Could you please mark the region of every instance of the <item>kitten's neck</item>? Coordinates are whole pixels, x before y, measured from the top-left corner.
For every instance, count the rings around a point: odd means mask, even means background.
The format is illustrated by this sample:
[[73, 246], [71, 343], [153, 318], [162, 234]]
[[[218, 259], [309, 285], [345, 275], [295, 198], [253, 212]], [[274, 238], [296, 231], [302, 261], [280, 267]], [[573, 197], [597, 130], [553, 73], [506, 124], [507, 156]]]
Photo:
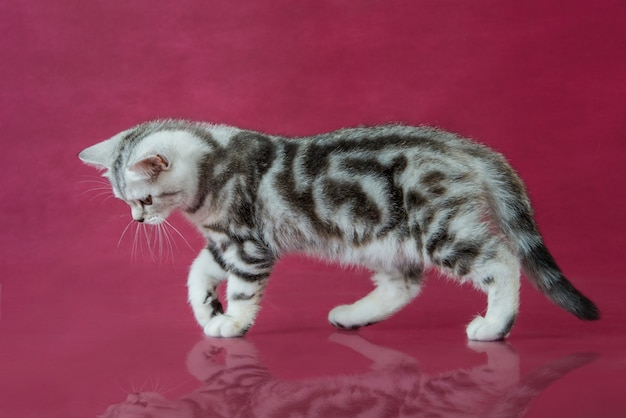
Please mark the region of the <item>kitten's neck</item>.
[[222, 126], [213, 126], [209, 128], [212, 139], [211, 150], [203, 155], [198, 166], [198, 183], [196, 193], [196, 206], [184, 212], [188, 219], [201, 229], [207, 225], [215, 225], [235, 231], [253, 230], [258, 228], [257, 216], [259, 187], [262, 179], [276, 161], [278, 150], [277, 144], [283, 139], [263, 135], [259, 133]]

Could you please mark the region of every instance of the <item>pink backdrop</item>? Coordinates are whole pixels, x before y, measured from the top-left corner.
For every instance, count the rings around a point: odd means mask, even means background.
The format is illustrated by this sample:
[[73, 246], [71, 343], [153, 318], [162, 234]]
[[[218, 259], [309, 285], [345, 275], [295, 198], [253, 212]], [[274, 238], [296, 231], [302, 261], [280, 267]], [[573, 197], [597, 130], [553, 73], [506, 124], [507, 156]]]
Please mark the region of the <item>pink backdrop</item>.
[[[399, 121], [412, 124], [431, 124], [478, 139], [504, 153], [525, 179], [535, 206], [539, 225], [556, 259], [577, 287], [599, 304], [604, 320], [588, 325], [569, 318], [524, 282], [521, 315], [513, 336], [532, 338], [566, 331], [602, 336], [623, 332], [626, 318], [623, 264], [626, 196], [623, 178], [626, 122], [626, 3], [622, 0], [577, 1], [561, 0], [512, 2], [488, 1], [197, 1], [78, 1], [10, 0], [0, 3], [0, 94], [2, 226], [0, 237], [0, 352], [8, 361], [0, 390], [9, 395], [31, 386], [43, 400], [59, 396], [41, 375], [61, 377], [64, 369], [53, 365], [70, 361], [63, 347], [82, 345], [87, 334], [112, 351], [123, 350], [106, 336], [109, 330], [131, 322], [138, 308], [126, 299], [118, 302], [114, 294], [135, 294], [156, 303], [154, 331], [165, 322], [187, 347], [199, 335], [185, 304], [184, 274], [195, 254], [179, 239], [175, 259], [154, 263], [140, 251], [132, 260], [132, 232], [118, 242], [131, 214], [123, 203], [97, 196], [94, 170], [81, 165], [76, 156], [81, 149], [149, 118], [174, 117], [220, 122], [271, 133], [305, 135], [353, 125]], [[363, 273], [344, 271], [292, 256], [278, 265], [254, 333], [325, 327], [326, 310], [334, 304], [358, 298], [369, 286]], [[462, 325], [485, 304], [484, 296], [433, 278], [418, 301], [381, 327], [435, 328], [442, 323], [455, 325], [462, 339]], [[70, 358], [86, 375], [74, 374], [74, 379], [90, 379], [89, 352]], [[202, 240], [179, 218], [174, 221], [196, 251]], [[86, 391], [76, 387], [80, 405], [89, 403]], [[332, 290], [312, 300], [311, 292], [325, 286]], [[36, 362], [22, 356], [29, 349], [37, 358]], [[546, 321], [555, 327], [535, 328]], [[16, 384], [22, 379], [37, 383]]]

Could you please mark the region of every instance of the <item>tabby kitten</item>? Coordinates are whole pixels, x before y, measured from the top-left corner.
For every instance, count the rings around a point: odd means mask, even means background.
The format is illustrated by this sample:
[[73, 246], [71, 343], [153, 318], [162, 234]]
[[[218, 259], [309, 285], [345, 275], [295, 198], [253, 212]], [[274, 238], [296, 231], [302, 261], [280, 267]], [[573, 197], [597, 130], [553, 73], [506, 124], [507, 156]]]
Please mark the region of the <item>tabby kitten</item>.
[[[468, 339], [485, 341], [502, 339], [509, 334], [518, 313], [521, 266], [531, 281], [553, 302], [583, 320], [599, 319], [597, 307], [569, 283], [541, 240], [522, 181], [501, 155], [481, 145], [434, 128], [396, 125], [348, 129], [307, 137], [290, 139], [219, 125], [171, 120], [146, 122], [82, 151], [79, 157], [85, 163], [105, 169], [115, 195], [130, 205], [134, 221], [158, 225], [179, 208], [207, 239], [207, 245], [192, 264], [188, 279], [189, 301], [198, 322], [209, 336], [234, 337], [243, 335], [254, 322], [270, 272], [277, 258], [284, 253], [298, 252], [347, 265], [359, 265], [374, 271], [375, 290], [353, 304], [338, 306], [330, 311], [329, 320], [335, 327], [353, 329], [380, 321], [394, 314], [418, 295], [425, 270], [434, 268], [463, 282], [470, 282], [488, 294], [487, 314], [474, 318], [466, 328]], [[224, 313], [216, 291], [217, 284], [227, 279], [227, 309]]]

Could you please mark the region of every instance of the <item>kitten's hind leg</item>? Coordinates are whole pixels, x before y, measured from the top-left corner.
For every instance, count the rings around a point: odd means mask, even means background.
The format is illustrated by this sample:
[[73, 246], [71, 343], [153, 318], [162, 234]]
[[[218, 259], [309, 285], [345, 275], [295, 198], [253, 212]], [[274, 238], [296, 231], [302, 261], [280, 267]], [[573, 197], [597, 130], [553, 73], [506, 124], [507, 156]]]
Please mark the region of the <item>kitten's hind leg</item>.
[[227, 274], [213, 258], [211, 254], [207, 249], [203, 249], [197, 257], [191, 266], [188, 278], [188, 299], [193, 311], [197, 322], [203, 327], [209, 322], [209, 320], [219, 314], [223, 313], [223, 309], [218, 297], [216, 289], [217, 285], [227, 277]]
[[398, 271], [388, 272], [377, 272], [373, 278], [376, 288], [366, 296], [352, 304], [338, 306], [331, 310], [328, 317], [331, 324], [337, 328], [348, 329], [355, 329], [378, 322], [391, 316], [406, 305], [418, 295], [421, 285], [421, 270], [417, 268], [403, 274]]
[[488, 293], [488, 307], [485, 316], [476, 316], [466, 328], [467, 335], [470, 340], [481, 341], [492, 341], [504, 339], [509, 333], [517, 316], [519, 305], [520, 273], [520, 264], [516, 257], [502, 245], [498, 250], [496, 257], [485, 262], [471, 273], [474, 284]]

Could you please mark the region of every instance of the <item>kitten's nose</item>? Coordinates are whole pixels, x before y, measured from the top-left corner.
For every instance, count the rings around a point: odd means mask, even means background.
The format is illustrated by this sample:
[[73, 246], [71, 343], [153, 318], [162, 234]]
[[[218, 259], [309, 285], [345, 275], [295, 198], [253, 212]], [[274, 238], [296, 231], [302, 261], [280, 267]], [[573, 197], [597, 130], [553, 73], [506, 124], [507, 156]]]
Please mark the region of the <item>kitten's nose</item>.
[[143, 223], [144, 222], [144, 218], [142, 216], [141, 218], [135, 219], [133, 219], [137, 222]]

